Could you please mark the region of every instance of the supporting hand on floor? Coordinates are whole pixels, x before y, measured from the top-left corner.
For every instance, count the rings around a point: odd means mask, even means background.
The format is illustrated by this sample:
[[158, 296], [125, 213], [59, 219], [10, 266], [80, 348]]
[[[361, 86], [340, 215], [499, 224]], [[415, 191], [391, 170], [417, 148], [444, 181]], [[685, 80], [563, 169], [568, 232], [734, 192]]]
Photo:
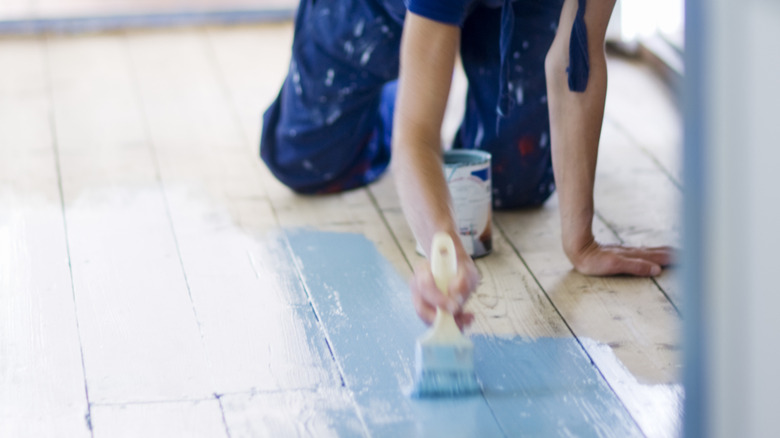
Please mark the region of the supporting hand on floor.
[[659, 247], [632, 247], [617, 245], [602, 245], [592, 238], [577, 250], [567, 251], [567, 255], [577, 271], [587, 275], [599, 276], [624, 274], [645, 277], [659, 275], [663, 267], [672, 264], [674, 252], [673, 248], [667, 246]]

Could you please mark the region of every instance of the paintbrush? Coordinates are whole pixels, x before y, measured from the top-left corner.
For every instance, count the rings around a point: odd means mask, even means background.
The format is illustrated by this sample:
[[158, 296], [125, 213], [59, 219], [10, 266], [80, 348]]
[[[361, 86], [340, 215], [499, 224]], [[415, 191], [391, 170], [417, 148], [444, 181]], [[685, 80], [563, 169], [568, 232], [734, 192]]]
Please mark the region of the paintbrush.
[[[441, 308], [437, 308], [437, 313], [432, 327], [416, 343], [416, 370], [414, 386], [411, 395], [416, 398], [435, 397], [452, 397], [478, 393], [480, 389], [474, 372], [473, 343], [461, 333], [452, 314]], [[457, 263], [453, 241], [448, 234], [439, 232], [434, 236], [430, 255], [431, 267], [436, 285], [443, 294], [447, 295], [450, 281], [457, 275]]]

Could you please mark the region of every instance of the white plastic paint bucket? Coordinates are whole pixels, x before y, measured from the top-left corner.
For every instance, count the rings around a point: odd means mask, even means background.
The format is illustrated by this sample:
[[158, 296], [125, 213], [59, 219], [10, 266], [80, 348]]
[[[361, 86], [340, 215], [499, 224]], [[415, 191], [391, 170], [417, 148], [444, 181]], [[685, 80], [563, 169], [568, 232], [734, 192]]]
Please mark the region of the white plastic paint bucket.
[[[457, 231], [465, 250], [474, 258], [488, 255], [492, 250], [492, 233], [491, 220], [492, 214], [491, 189], [491, 156], [488, 152], [477, 150], [458, 149], [444, 152], [443, 161], [444, 173], [453, 203]], [[419, 253], [424, 254], [418, 242], [417, 249]]]

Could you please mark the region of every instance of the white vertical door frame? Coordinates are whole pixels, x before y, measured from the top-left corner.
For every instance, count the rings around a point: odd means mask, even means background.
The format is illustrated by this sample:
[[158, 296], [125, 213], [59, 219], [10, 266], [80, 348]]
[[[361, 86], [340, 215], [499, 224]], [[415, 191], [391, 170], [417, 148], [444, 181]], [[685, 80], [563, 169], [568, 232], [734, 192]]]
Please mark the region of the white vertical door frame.
[[778, 275], [780, 262], [780, 123], [780, 51], [776, 48], [780, 37], [780, 2], [773, 0], [688, 0], [686, 15], [686, 109], [685, 170], [686, 186], [684, 211], [685, 241], [683, 281], [687, 296], [685, 385], [687, 393], [685, 435], [693, 437], [750, 437], [775, 436], [780, 430], [780, 416], [777, 399], [780, 394], [780, 284]]

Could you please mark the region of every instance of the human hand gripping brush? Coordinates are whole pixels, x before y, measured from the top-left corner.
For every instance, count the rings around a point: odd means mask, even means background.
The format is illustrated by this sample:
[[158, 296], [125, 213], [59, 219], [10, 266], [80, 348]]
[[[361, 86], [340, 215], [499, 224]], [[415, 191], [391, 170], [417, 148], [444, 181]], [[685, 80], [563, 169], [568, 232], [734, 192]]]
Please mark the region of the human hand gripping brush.
[[[465, 396], [480, 393], [480, 388], [474, 371], [473, 342], [462, 334], [450, 312], [438, 307], [433, 325], [422, 337], [417, 340], [415, 380], [411, 396], [416, 398]], [[431, 267], [436, 285], [443, 294], [447, 295], [450, 281], [457, 275], [457, 264], [454, 243], [448, 234], [440, 232], [434, 236], [430, 255]]]

